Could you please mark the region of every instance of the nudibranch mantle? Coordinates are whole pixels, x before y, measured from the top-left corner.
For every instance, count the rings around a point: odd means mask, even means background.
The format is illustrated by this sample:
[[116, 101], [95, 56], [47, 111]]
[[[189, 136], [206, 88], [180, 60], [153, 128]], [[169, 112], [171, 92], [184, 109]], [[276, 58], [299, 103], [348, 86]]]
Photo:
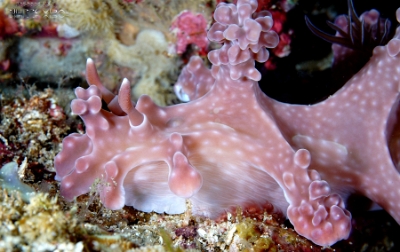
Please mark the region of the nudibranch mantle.
[[[131, 102], [129, 81], [124, 78], [118, 96], [114, 95], [102, 86], [92, 59], [87, 61], [86, 77], [90, 88], [76, 88], [76, 98], [71, 105], [73, 113], [80, 115], [86, 126], [86, 134], [72, 134], [64, 139], [62, 151], [55, 158], [56, 178], [61, 181], [61, 195], [68, 200], [88, 192], [97, 178], [103, 181], [98, 186], [101, 199], [107, 208], [116, 209], [129, 205], [143, 211], [178, 213], [185, 211], [185, 199], [191, 199], [193, 213], [213, 218], [237, 206], [272, 204], [276, 210], [286, 214], [298, 233], [321, 245], [330, 245], [339, 240], [347, 238], [351, 229], [351, 214], [346, 210], [344, 201], [351, 193], [358, 192], [375, 201], [400, 222], [400, 176], [394, 164], [400, 160], [400, 130], [396, 123], [400, 82], [400, 28], [388, 45], [376, 47], [369, 62], [336, 93], [323, 102], [311, 106], [283, 104], [268, 97], [260, 90], [257, 82], [261, 76], [254, 66], [254, 60], [262, 62], [269, 58], [266, 48], [277, 46], [278, 36], [272, 30], [272, 16], [267, 12], [255, 13], [257, 0], [239, 0], [237, 4], [219, 3], [214, 15], [216, 22], [209, 31], [208, 39], [223, 43], [222, 48], [209, 52], [209, 58], [213, 65], [211, 70], [207, 69], [198, 57], [192, 58], [175, 86], [176, 92], [190, 102], [166, 107], [159, 107], [147, 96], [142, 96], [135, 105]], [[107, 103], [109, 111], [102, 109], [102, 99]], [[400, 19], [399, 9], [396, 17]]]

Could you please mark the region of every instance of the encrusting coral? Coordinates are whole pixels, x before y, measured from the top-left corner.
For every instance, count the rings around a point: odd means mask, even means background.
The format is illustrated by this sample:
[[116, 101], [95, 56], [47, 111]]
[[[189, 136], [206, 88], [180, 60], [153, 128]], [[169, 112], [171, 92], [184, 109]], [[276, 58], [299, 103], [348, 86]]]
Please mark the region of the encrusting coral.
[[2, 249], [13, 248], [12, 252], [32, 249], [35, 251], [45, 251], [59, 249], [59, 251], [73, 251], [74, 247], [78, 251], [83, 248], [82, 242], [75, 243], [74, 237], [80, 228], [73, 217], [65, 214], [56, 203], [58, 198], [51, 198], [47, 195], [41, 193], [31, 198], [31, 202], [28, 204], [23, 202], [19, 196], [15, 193], [7, 193], [4, 189], [0, 188], [0, 246], [0, 251], [11, 251]]
[[[395, 124], [399, 97], [400, 55], [400, 27], [387, 45], [376, 47], [370, 60], [343, 88], [323, 102], [310, 106], [284, 104], [271, 99], [262, 93], [257, 83], [261, 76], [254, 66], [254, 60], [265, 62], [268, 58], [266, 47], [275, 47], [278, 42], [278, 35], [270, 30], [273, 21], [269, 12], [254, 13], [258, 3], [253, 0], [239, 0], [237, 5], [220, 3], [214, 13], [215, 22], [208, 34], [209, 39], [223, 44], [222, 48], [209, 52], [209, 59], [213, 65], [211, 71], [202, 67], [198, 58], [192, 58], [176, 87], [179, 95], [190, 102], [167, 107], [159, 107], [147, 96], [141, 96], [135, 107], [130, 98], [129, 80], [123, 80], [118, 97], [102, 86], [92, 59], [87, 61], [86, 78], [90, 85], [89, 89], [77, 88], [75, 92], [77, 97], [71, 104], [72, 111], [82, 117], [86, 126], [86, 134], [72, 134], [63, 140], [63, 150], [55, 157], [56, 179], [61, 180], [61, 195], [68, 200], [88, 192], [96, 178], [104, 180], [98, 188], [103, 205], [111, 209], [118, 209], [128, 204], [140, 210], [173, 213], [185, 211], [185, 199], [189, 198], [193, 205], [193, 214], [216, 217], [235, 206], [261, 206], [267, 201], [287, 216], [298, 233], [321, 245], [329, 245], [348, 237], [351, 229], [351, 215], [345, 207], [345, 201], [352, 192], [361, 193], [376, 202], [400, 222], [400, 189], [400, 176], [393, 163], [397, 164], [400, 151], [398, 134], [390, 134], [399, 126]], [[388, 139], [393, 146], [394, 162], [389, 154]], [[102, 99], [107, 103], [109, 111], [102, 109]], [[400, 8], [395, 13], [400, 23]]]
[[[38, 193], [30, 198], [29, 203], [23, 201], [17, 191], [3, 189], [0, 184], [0, 251], [108, 251], [113, 248], [113, 251], [136, 251], [135, 248], [138, 247], [135, 243], [121, 236], [111, 234], [96, 226], [84, 223], [77, 213], [79, 207], [75, 204], [70, 207], [65, 206], [60, 198], [51, 196], [43, 193]], [[119, 214], [114, 212], [117, 217]], [[146, 251], [154, 251], [150, 249]]]
[[[50, 169], [53, 167], [53, 159], [60, 147], [61, 141], [71, 128], [66, 121], [66, 115], [60, 104], [61, 99], [57, 98], [54, 91], [48, 88], [43, 91], [36, 91], [32, 87], [29, 91], [31, 94], [27, 99], [21, 90], [14, 93], [11, 98], [5, 89], [0, 99], [2, 105], [1, 110], [0, 139], [0, 165], [13, 161], [21, 162], [26, 156], [30, 165]], [[65, 100], [68, 98], [68, 92], [63, 92]], [[34, 180], [32, 177], [26, 180]]]

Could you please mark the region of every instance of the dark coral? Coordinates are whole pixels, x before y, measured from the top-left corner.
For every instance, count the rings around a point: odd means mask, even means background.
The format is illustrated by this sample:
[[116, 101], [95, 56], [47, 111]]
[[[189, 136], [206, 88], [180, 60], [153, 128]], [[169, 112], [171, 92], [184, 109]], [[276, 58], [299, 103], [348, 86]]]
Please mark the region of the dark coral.
[[339, 81], [344, 83], [346, 81], [363, 67], [369, 60], [372, 55], [373, 49], [378, 46], [387, 44], [394, 34], [394, 30], [391, 26], [391, 21], [387, 18], [382, 18], [377, 10], [373, 9], [365, 12], [360, 16], [356, 14], [352, 0], [348, 0], [348, 15], [337, 16], [334, 23], [328, 21], [326, 22], [329, 27], [336, 31], [336, 35], [331, 35], [322, 31], [312, 24], [309, 18], [305, 15], [305, 23], [312, 33], [328, 42], [332, 43], [334, 61], [333, 64], [333, 74]]
[[347, 24], [350, 24], [346, 30], [339, 26], [329, 21], [327, 21], [328, 26], [335, 30], [340, 36], [331, 35], [322, 31], [312, 24], [308, 17], [305, 15], [305, 21], [307, 26], [314, 34], [331, 43], [335, 43], [371, 55], [374, 48], [379, 45], [384, 45], [392, 38], [394, 30], [391, 27], [391, 23], [389, 19], [380, 18], [379, 12], [375, 11], [373, 13], [378, 15], [374, 21], [369, 21], [360, 17], [356, 14], [352, 0], [348, 0], [348, 15], [346, 16]]

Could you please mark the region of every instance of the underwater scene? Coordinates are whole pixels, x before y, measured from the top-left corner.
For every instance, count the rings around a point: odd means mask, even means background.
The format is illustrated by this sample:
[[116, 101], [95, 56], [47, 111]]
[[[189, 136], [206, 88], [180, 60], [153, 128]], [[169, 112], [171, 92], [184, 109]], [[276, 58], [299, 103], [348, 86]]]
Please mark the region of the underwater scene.
[[335, 251], [400, 251], [400, 2], [388, 0], [371, 2], [356, 0], [4, 0], [0, 2], [0, 251]]

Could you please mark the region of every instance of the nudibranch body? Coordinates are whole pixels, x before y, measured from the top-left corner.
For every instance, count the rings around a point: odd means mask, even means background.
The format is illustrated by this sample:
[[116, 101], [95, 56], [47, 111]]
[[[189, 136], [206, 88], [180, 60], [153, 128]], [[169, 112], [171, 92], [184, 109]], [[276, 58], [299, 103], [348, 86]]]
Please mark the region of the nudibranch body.
[[[388, 147], [389, 132], [394, 126], [399, 98], [400, 74], [400, 29], [388, 45], [376, 47], [369, 63], [339, 91], [324, 102], [310, 106], [284, 104], [275, 101], [263, 94], [257, 83], [261, 76], [254, 66], [254, 60], [265, 61], [269, 57], [266, 48], [276, 46], [279, 38], [271, 29], [273, 20], [268, 12], [254, 13], [257, 7], [256, 0], [239, 0], [237, 5], [222, 3], [218, 5], [214, 15], [216, 22], [210, 29], [208, 37], [224, 44], [221, 48], [209, 53], [209, 58], [213, 65], [211, 70], [206, 69], [199, 58], [192, 58], [176, 85], [176, 92], [190, 102], [166, 107], [159, 107], [147, 96], [142, 96], [135, 105], [131, 102], [129, 83], [125, 78], [116, 97], [101, 84], [92, 59], [87, 62], [86, 77], [90, 85], [88, 89], [76, 88], [76, 98], [71, 105], [72, 111], [82, 117], [86, 126], [86, 134], [72, 134], [64, 139], [62, 151], [55, 158], [56, 178], [61, 181], [61, 194], [68, 200], [88, 192], [97, 178], [103, 181], [98, 187], [102, 202], [110, 209], [118, 209], [127, 204], [143, 211], [178, 213], [185, 211], [185, 199], [191, 199], [194, 214], [215, 217], [236, 206], [273, 204], [276, 210], [286, 214], [298, 233], [321, 245], [329, 245], [348, 237], [351, 227], [351, 215], [345, 208], [344, 200], [353, 192], [360, 192], [378, 203], [400, 223], [400, 177], [392, 161]], [[102, 99], [106, 102], [110, 111], [101, 109]], [[393, 138], [394, 151], [398, 140]]]

